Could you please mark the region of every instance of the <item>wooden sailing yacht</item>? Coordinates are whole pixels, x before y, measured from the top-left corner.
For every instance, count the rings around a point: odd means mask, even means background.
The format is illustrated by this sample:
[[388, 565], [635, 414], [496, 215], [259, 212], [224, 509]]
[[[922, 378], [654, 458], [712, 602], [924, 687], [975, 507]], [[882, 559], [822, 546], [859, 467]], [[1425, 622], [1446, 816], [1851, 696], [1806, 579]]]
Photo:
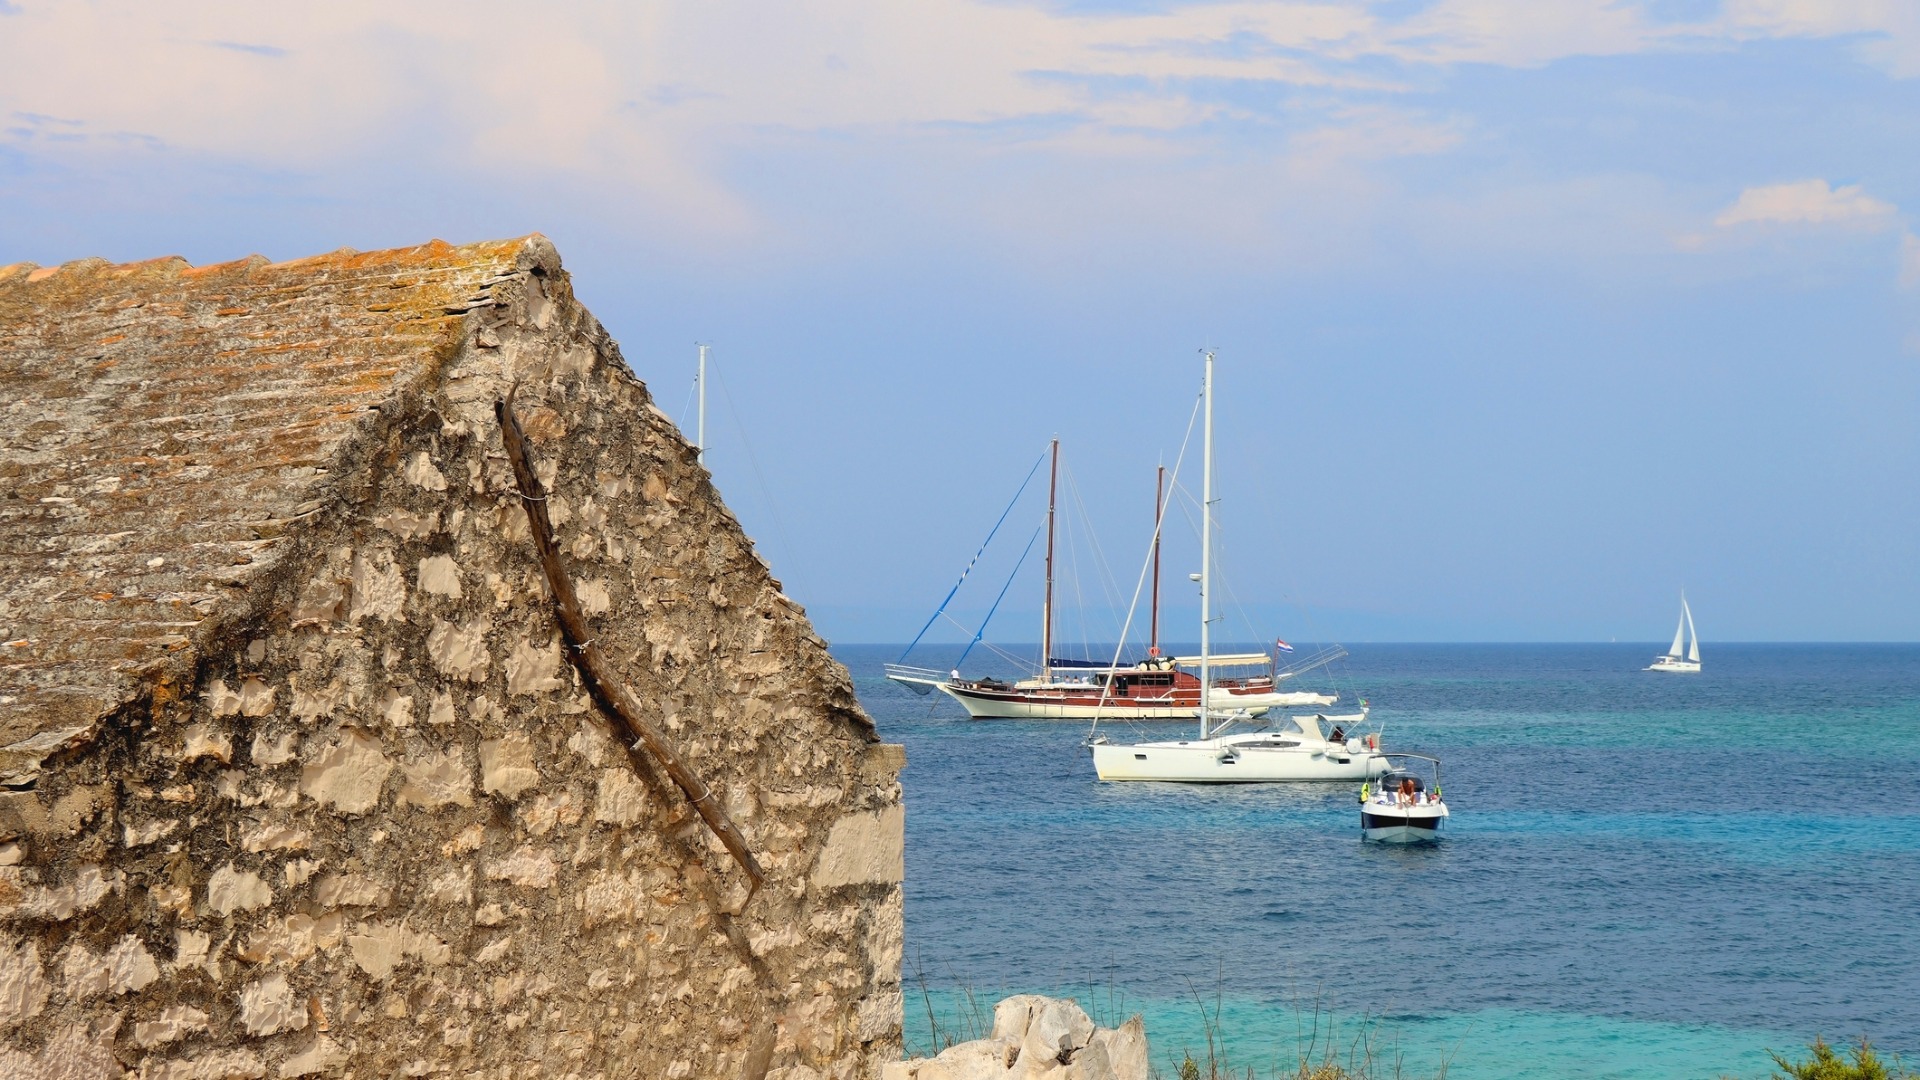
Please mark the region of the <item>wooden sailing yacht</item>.
[[[1054, 656], [1054, 563], [1059, 441], [1051, 441], [1045, 579], [1042, 612], [1041, 664], [1035, 676], [1011, 681], [987, 677], [976, 677], [895, 663], [886, 665], [887, 678], [924, 694], [935, 689], [957, 701], [975, 718], [1064, 719], [1171, 719], [1193, 715], [1205, 695], [1212, 708], [1259, 715], [1277, 707], [1308, 707], [1334, 704], [1337, 696], [1281, 690], [1281, 681], [1345, 654], [1329, 651], [1285, 672], [1278, 671], [1274, 655], [1258, 653], [1202, 656], [1164, 656], [1158, 642], [1159, 535], [1164, 509], [1164, 467], [1156, 484], [1155, 509], [1153, 607], [1148, 655], [1130, 662], [1070, 660]], [[1215, 678], [1212, 671], [1224, 668], [1241, 673]]]

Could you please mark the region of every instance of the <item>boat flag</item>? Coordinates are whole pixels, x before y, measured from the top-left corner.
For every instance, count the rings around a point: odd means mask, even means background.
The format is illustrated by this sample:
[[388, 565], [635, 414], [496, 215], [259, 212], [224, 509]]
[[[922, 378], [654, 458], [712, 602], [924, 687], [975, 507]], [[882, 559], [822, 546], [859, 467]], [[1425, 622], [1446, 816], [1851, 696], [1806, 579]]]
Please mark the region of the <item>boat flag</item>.
[[1290, 652], [1294, 651], [1292, 646], [1283, 640], [1276, 638], [1276, 645], [1279, 650], [1283, 652]]

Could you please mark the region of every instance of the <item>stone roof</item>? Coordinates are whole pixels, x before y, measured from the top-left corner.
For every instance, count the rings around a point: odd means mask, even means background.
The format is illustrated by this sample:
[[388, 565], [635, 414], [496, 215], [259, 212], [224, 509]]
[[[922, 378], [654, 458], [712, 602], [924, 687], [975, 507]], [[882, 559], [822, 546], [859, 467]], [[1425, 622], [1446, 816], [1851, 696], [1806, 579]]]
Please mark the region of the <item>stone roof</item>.
[[366, 254], [349, 250], [278, 264], [260, 257], [197, 268], [177, 257], [115, 266], [97, 258], [45, 269], [23, 264], [0, 267], [0, 537], [0, 784], [15, 760], [34, 759], [88, 734], [99, 719], [149, 691], [156, 672], [189, 655], [222, 613], [244, 604], [245, 587], [288, 551], [295, 523], [336, 499], [344, 462], [413, 386], [433, 377], [459, 347], [464, 313], [492, 304], [495, 286], [530, 273], [558, 273], [560, 260], [549, 242], [536, 236], [456, 247], [442, 242]]

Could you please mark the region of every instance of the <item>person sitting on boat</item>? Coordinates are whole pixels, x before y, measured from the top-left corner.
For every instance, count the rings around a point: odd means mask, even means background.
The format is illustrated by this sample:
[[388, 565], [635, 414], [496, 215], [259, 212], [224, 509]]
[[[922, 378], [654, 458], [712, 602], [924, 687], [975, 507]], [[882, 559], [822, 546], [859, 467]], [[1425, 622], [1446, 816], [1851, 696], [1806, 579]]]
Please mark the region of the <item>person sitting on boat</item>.
[[1330, 736], [1329, 741], [1335, 743], [1341, 743], [1345, 741], [1345, 733], [1343, 727], [1336, 725], [1333, 729]]
[[1416, 790], [1413, 779], [1409, 777], [1403, 779], [1400, 785], [1398, 795], [1398, 804], [1402, 806], [1413, 805]]

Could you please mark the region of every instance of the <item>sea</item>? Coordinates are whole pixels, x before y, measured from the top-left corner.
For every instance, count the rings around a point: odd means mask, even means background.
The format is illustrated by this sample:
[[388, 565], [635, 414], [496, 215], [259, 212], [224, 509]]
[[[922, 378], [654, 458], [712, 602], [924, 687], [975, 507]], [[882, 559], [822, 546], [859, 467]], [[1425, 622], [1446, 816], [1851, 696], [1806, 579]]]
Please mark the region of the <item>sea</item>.
[[[1768, 1050], [1802, 1058], [1815, 1036], [1839, 1044], [1862, 1039], [1920, 1069], [1920, 644], [1729, 644], [1709, 646], [1699, 675], [1643, 672], [1662, 644], [1356, 644], [1345, 661], [1301, 678], [1303, 686], [1341, 693], [1341, 711], [1366, 698], [1388, 749], [1437, 755], [1452, 817], [1439, 844], [1408, 848], [1361, 841], [1355, 784], [1215, 786], [1097, 782], [1080, 721], [973, 720], [942, 694], [919, 695], [883, 677], [901, 646], [834, 645], [885, 739], [906, 745], [905, 991], [908, 1052], [922, 1055], [990, 1029], [992, 1003], [1013, 992], [1070, 995], [1105, 1025], [1143, 1015], [1157, 1071], [1172, 1077], [1185, 1057], [1237, 1076], [1293, 1076], [1301, 1062], [1332, 1061], [1375, 1077], [1762, 1078], [1774, 1067]], [[1118, 741], [1189, 736], [1194, 723], [1115, 724], [1100, 731]], [[967, 672], [1018, 674], [1012, 656], [974, 649]], [[909, 662], [946, 671], [960, 648], [919, 646]]]

